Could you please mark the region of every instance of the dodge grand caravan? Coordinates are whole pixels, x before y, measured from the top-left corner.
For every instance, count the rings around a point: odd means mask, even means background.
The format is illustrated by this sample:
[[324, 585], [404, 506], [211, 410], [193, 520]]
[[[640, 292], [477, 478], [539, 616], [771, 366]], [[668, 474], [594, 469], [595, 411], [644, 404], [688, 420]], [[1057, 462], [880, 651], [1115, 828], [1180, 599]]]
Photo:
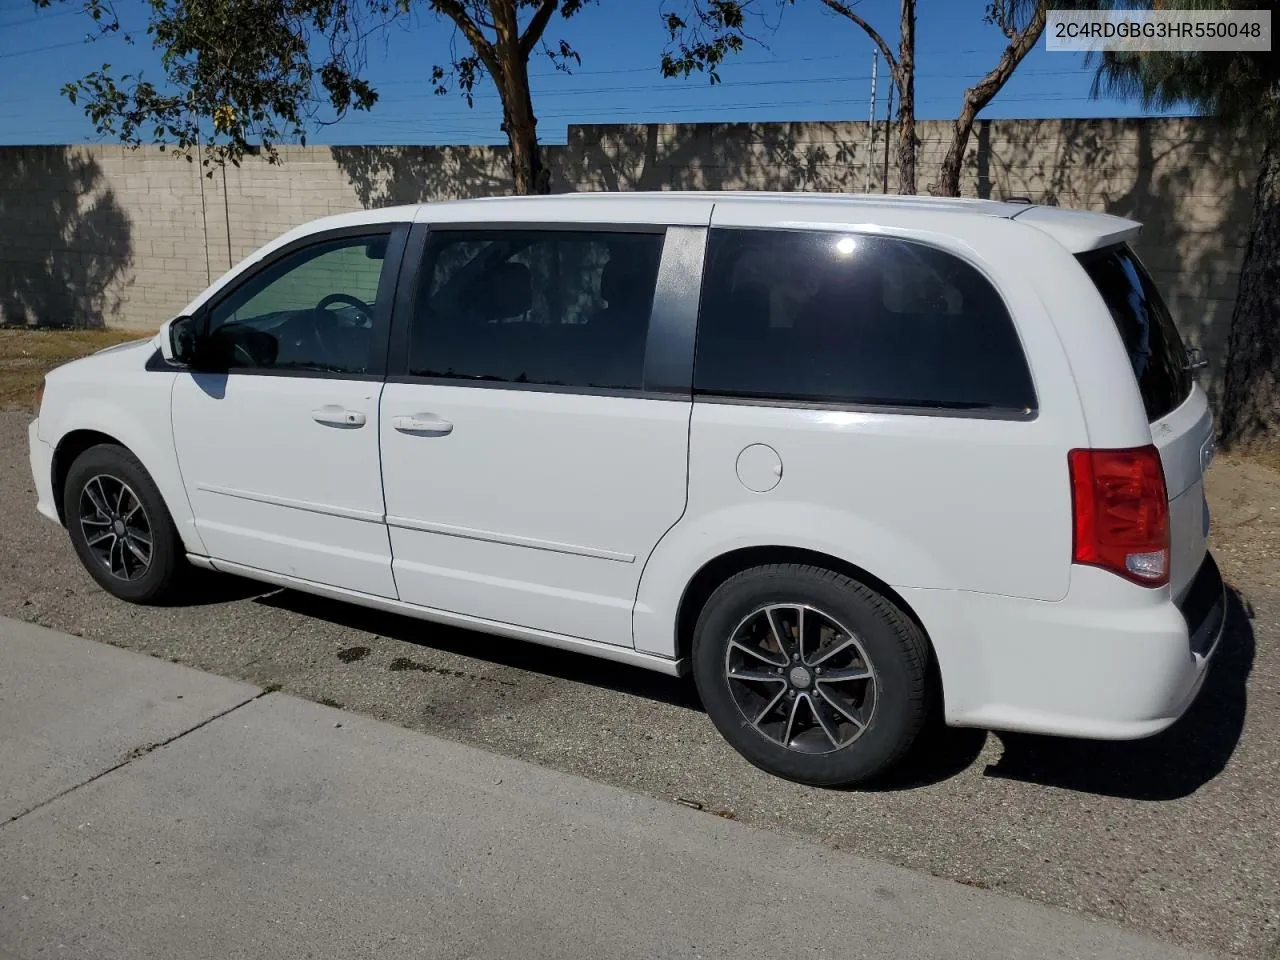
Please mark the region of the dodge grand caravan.
[[78, 557], [103, 588], [126, 602], [160, 602], [192, 566], [680, 675], [690, 669], [712, 723], [753, 764], [781, 776], [821, 786], [862, 782], [898, 761], [935, 710], [951, 725], [1113, 739], [1146, 737], [1172, 724], [1198, 693], [1223, 627], [1224, 587], [1205, 545], [1209, 522], [1201, 478], [1213, 451], [1211, 416], [1188, 351], [1132, 245], [1141, 225], [1112, 216], [1004, 202], [826, 195], [665, 193], [485, 199], [366, 211], [319, 220], [284, 234], [218, 280], [149, 341], [116, 347], [51, 371], [29, 439], [40, 513], [65, 526]]

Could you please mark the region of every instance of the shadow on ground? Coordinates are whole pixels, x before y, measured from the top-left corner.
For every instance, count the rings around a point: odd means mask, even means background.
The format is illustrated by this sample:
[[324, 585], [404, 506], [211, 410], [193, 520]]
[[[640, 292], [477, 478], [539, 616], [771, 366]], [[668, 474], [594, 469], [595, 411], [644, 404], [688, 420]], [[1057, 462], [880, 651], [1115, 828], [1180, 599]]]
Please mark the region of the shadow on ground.
[[604, 688], [688, 709], [702, 709], [692, 682], [689, 678], [677, 679], [643, 669], [531, 643], [442, 625], [291, 591], [283, 591], [259, 597], [256, 602], [392, 639], [524, 671]]
[[[1173, 800], [1191, 794], [1223, 772], [1241, 737], [1246, 709], [1246, 682], [1254, 660], [1254, 634], [1241, 596], [1229, 589], [1227, 621], [1223, 639], [1200, 695], [1184, 716], [1165, 732], [1145, 740], [1122, 742], [1081, 740], [1010, 733], [997, 733], [1004, 754], [983, 771], [984, 775], [1099, 795], [1149, 801]], [[678, 679], [585, 655], [436, 624], [288, 590], [276, 590], [234, 577], [216, 576], [203, 585], [196, 603], [209, 604], [253, 598], [258, 603], [375, 635], [536, 674], [607, 689], [690, 710], [703, 709], [691, 678]], [[880, 792], [910, 790], [937, 784], [963, 772], [977, 761], [990, 735], [984, 730], [948, 729], [935, 717], [925, 735], [899, 766], [882, 779], [858, 789]]]
[[1182, 718], [1165, 732], [1145, 740], [1122, 742], [1076, 740], [1003, 733], [998, 735], [1005, 745], [1002, 759], [987, 768], [986, 775], [1042, 784], [1086, 793], [1148, 801], [1172, 800], [1190, 795], [1222, 772], [1241, 738], [1246, 710], [1246, 681], [1254, 663], [1255, 636], [1241, 596], [1233, 589], [1228, 591], [1227, 622], [1219, 648], [1199, 696]]
[[173, 597], [169, 604], [174, 607], [203, 607], [254, 599], [262, 599], [282, 592], [280, 588], [235, 576], [192, 568], [183, 586]]

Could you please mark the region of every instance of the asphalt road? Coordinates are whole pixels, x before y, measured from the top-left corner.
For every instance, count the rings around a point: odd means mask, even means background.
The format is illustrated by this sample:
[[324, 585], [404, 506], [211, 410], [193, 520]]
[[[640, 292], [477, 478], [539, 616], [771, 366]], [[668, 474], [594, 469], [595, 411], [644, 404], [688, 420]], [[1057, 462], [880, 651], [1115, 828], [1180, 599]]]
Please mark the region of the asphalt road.
[[1280, 475], [1249, 464], [1219, 463], [1211, 476], [1218, 559], [1241, 599], [1234, 600], [1223, 650], [1196, 705], [1172, 730], [1146, 741], [1119, 745], [955, 730], [918, 757], [898, 780], [871, 791], [823, 791], [778, 781], [748, 766], [724, 743], [699, 708], [690, 684], [578, 656], [225, 580], [198, 605], [166, 609], [136, 608], [110, 599], [80, 569], [62, 531], [36, 515], [26, 456], [26, 414], [0, 413], [0, 613], [237, 678], [667, 800], [680, 799], [715, 814], [953, 880], [1121, 921], [1167, 940], [1270, 960], [1280, 960], [1280, 517]]

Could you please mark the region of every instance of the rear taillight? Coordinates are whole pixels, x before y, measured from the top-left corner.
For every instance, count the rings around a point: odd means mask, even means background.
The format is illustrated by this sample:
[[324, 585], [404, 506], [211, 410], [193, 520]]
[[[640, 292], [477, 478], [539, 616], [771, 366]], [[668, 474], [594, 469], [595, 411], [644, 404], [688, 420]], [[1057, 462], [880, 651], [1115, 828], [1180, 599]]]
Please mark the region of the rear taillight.
[[1169, 583], [1170, 543], [1168, 500], [1162, 465], [1158, 449], [1152, 445], [1139, 448], [1099, 450], [1071, 450], [1069, 456], [1074, 522], [1073, 562], [1104, 568], [1143, 586], [1158, 587]]

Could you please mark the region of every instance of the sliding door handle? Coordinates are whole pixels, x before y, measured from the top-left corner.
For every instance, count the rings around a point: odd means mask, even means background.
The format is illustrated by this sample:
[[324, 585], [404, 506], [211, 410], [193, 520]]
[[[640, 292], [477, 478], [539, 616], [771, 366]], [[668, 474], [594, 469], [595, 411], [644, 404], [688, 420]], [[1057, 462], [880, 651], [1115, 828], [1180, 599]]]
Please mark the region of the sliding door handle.
[[405, 416], [397, 416], [392, 419], [392, 425], [395, 430], [404, 433], [425, 436], [445, 436], [451, 433], [453, 429], [452, 423], [433, 414], [417, 414]]

